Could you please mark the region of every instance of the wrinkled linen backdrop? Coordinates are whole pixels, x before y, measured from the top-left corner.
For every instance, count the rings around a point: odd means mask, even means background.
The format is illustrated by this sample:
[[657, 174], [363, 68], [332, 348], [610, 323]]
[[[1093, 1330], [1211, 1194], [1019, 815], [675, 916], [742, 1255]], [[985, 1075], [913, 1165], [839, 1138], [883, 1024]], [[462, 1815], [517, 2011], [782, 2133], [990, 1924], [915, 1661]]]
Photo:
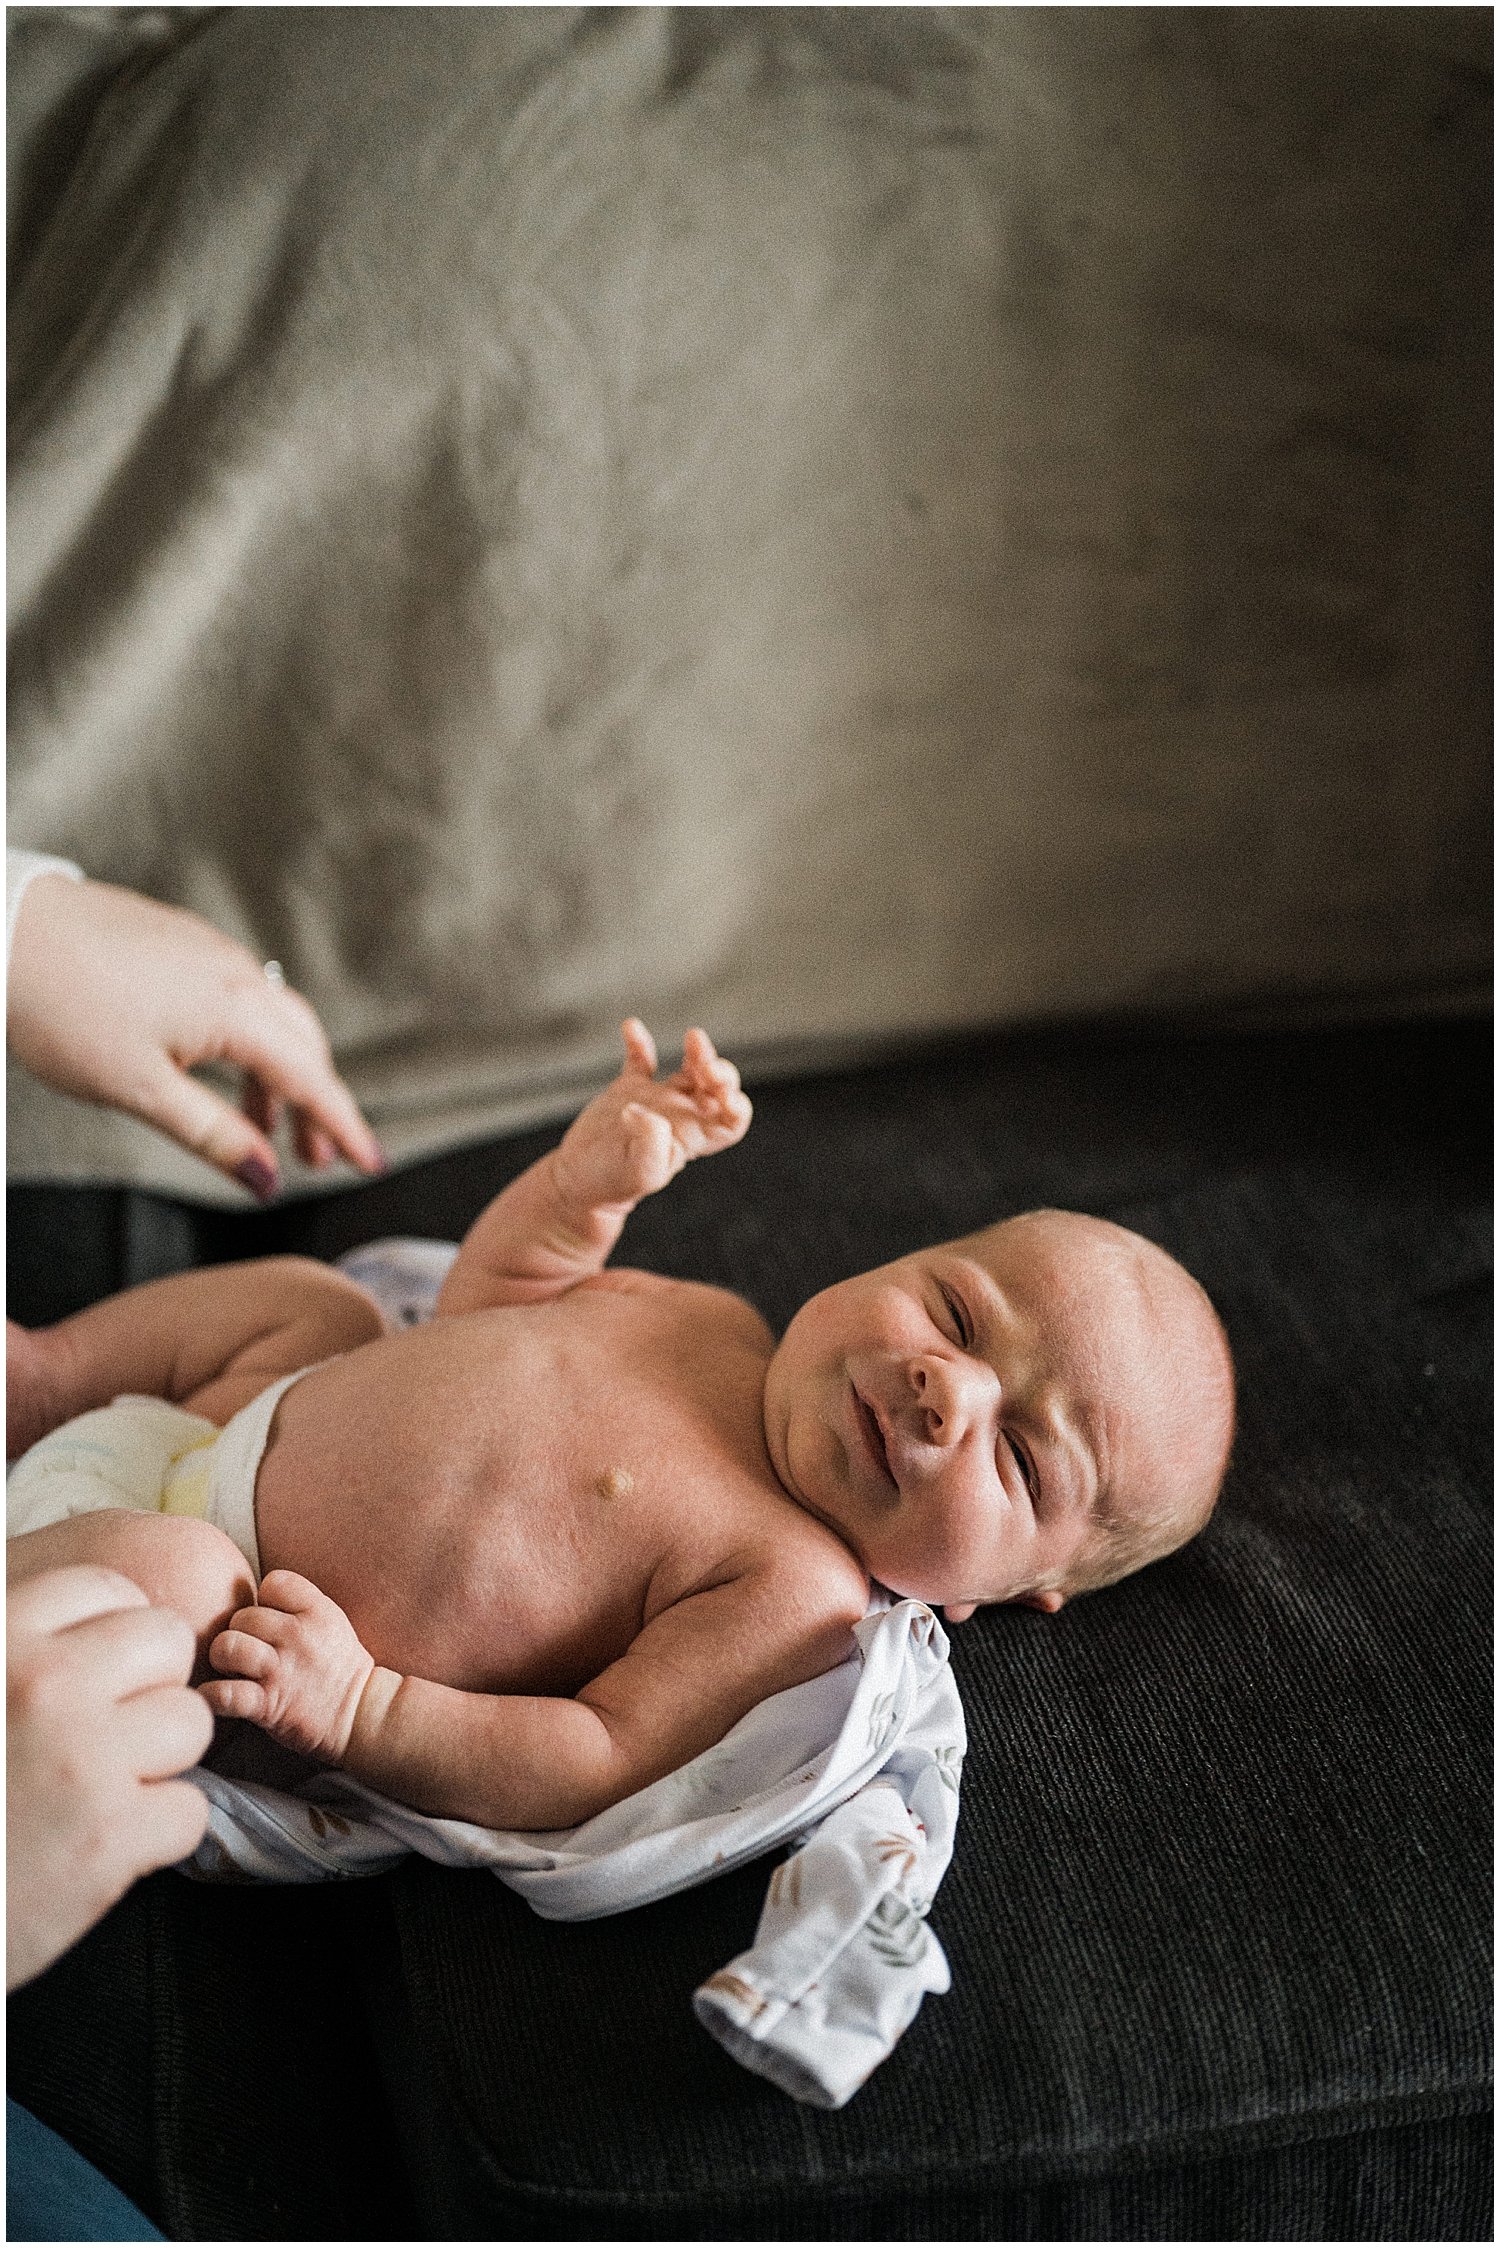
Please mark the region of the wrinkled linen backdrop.
[[[613, 1067], [618, 1017], [639, 1010], [668, 1047], [691, 1020], [763, 1069], [947, 1027], [1107, 1010], [1453, 997], [1487, 975], [1487, 233], [1466, 183], [1484, 175], [1487, 10], [267, 10], [11, 11], [10, 838], [200, 911], [284, 965], [321, 1011], [354, 1089], [398, 1158], [563, 1112]], [[215, 1182], [142, 1129], [46, 1095], [12, 1071], [11, 1170], [22, 1177], [125, 1178], [212, 1198]]]

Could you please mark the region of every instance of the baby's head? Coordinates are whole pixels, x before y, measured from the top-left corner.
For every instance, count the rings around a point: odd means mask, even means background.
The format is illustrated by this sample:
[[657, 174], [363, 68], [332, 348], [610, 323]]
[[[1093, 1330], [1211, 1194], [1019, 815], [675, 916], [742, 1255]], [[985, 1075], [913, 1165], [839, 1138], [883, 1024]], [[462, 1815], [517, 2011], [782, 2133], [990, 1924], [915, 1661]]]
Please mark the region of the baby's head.
[[794, 1317], [767, 1370], [764, 1423], [772, 1462], [791, 1495], [843, 1538], [887, 1589], [945, 1607], [950, 1622], [964, 1621], [980, 1603], [1017, 1600], [1055, 1611], [1069, 1595], [1108, 1584], [1183, 1544], [1207, 1521], [1222, 1481], [1234, 1427], [1233, 1369], [1225, 1333], [1204, 1291], [1168, 1254], [1107, 1220], [1041, 1209], [845, 1281], [817, 1295]]

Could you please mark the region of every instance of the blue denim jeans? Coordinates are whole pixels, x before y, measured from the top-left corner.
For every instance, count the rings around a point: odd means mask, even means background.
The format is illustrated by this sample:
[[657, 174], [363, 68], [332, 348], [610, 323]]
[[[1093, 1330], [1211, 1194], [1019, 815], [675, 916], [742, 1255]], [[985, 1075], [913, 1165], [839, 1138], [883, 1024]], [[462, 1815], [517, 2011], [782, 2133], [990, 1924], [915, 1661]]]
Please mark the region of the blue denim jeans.
[[165, 2238], [105, 2177], [53, 2131], [12, 2100], [7, 2099], [7, 2239], [14, 2241], [62, 2241], [89, 2242], [159, 2240]]

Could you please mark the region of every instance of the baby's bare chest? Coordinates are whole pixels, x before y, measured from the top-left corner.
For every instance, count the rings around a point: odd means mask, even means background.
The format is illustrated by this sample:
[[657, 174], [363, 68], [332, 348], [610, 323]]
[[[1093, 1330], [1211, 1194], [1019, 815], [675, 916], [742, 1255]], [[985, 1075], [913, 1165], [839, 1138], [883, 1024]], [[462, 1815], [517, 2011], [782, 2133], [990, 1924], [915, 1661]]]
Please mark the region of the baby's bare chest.
[[651, 1613], [713, 1572], [768, 1508], [788, 1506], [764, 1460], [756, 1356], [607, 1300], [555, 1310], [474, 1314], [358, 1351], [304, 1378], [285, 1397], [257, 1487], [257, 1518], [264, 1565], [296, 1568], [340, 1601], [378, 1662], [477, 1690], [573, 1691], [626, 1649]]

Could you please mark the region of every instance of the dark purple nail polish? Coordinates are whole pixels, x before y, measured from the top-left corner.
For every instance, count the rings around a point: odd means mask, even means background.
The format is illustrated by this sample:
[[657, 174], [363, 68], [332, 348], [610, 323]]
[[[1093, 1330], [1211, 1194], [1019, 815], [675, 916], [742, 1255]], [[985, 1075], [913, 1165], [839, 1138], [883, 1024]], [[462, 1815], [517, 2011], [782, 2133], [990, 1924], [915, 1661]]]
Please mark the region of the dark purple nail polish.
[[276, 1196], [280, 1182], [276, 1168], [259, 1156], [251, 1155], [238, 1167], [235, 1176], [262, 1202], [268, 1202]]

